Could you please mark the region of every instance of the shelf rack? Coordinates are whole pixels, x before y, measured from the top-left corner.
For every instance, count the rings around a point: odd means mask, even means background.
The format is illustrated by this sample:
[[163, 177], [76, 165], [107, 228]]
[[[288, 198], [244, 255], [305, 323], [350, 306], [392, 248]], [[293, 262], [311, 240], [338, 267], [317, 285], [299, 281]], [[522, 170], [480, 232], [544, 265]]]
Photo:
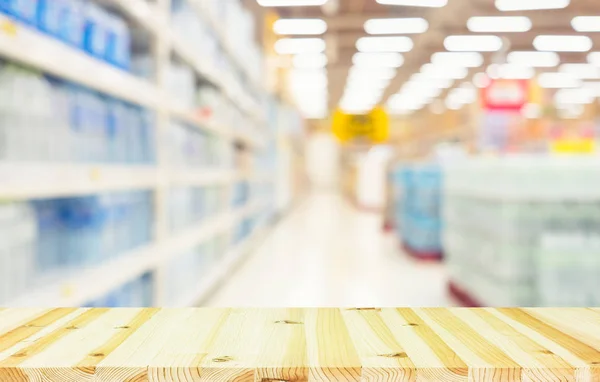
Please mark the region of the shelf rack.
[[[155, 305], [166, 305], [161, 286], [164, 281], [164, 266], [178, 254], [222, 233], [232, 230], [235, 224], [259, 212], [267, 205], [268, 201], [250, 201], [246, 206], [235, 209], [228, 204], [224, 213], [180, 233], [172, 234], [167, 230], [165, 196], [170, 185], [226, 185], [230, 196], [234, 182], [241, 180], [258, 181], [263, 176], [258, 172], [214, 169], [182, 168], [173, 169], [169, 167], [159, 139], [168, 128], [170, 119], [176, 119], [253, 150], [260, 150], [266, 146], [266, 128], [263, 133], [242, 131], [225, 126], [217, 121], [203, 119], [192, 111], [173, 103], [159, 75], [154, 80], [146, 80], [111, 66], [57, 40], [0, 14], [0, 56], [129, 102], [148, 108], [156, 113], [158, 160], [156, 166], [25, 163], [0, 163], [0, 200], [21, 200], [73, 196], [112, 191], [140, 190], [145, 189], [155, 191], [156, 230], [153, 242], [95, 268], [48, 276], [42, 288], [15, 299], [9, 306], [39, 306], [43, 304], [58, 306], [80, 306], [149, 271], [155, 271]], [[143, 0], [94, 0], [111, 6], [146, 30], [153, 37], [158, 71], [170, 62], [170, 52], [174, 52], [196, 71], [198, 75], [217, 87], [235, 104], [259, 125], [266, 126], [266, 119], [259, 106], [233, 81], [231, 76], [207, 65], [201, 58], [193, 56], [193, 49], [173, 33], [169, 23], [170, 0], [156, 0], [153, 4]], [[203, 298], [219, 283], [235, 262], [251, 248], [259, 233], [266, 229], [257, 229], [241, 243], [231, 248], [220, 263], [215, 264], [210, 276], [174, 305], [181, 306], [190, 305]], [[238, 60], [217, 21], [205, 12], [199, 0], [189, 0], [199, 14], [212, 25], [224, 50], [239, 67], [243, 69], [243, 63]], [[259, 91], [261, 86], [254, 84]]]

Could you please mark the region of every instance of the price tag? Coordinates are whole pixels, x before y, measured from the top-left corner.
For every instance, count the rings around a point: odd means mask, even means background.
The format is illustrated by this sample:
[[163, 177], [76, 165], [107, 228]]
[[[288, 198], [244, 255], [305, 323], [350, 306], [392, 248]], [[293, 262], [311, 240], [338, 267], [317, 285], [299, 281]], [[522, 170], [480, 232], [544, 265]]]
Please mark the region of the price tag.
[[1, 22], [0, 23], [0, 30], [10, 36], [16, 36], [17, 32], [17, 25], [13, 22], [9, 20], [5, 20]]
[[62, 286], [61, 293], [62, 297], [68, 298], [74, 295], [74, 289], [72, 285], [66, 284]]
[[90, 172], [90, 178], [93, 182], [97, 182], [101, 180], [101, 170], [97, 168], [93, 168]]

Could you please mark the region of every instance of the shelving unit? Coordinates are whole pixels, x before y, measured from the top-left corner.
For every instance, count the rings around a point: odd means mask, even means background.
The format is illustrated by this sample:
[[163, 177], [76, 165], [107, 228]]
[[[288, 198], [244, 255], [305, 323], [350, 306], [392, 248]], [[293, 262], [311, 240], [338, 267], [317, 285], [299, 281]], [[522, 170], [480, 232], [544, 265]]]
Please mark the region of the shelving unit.
[[[180, 253], [222, 233], [231, 232], [235, 225], [250, 217], [256, 216], [268, 204], [269, 200], [250, 200], [245, 206], [233, 208], [228, 201], [226, 211], [174, 235], [167, 229], [168, 207], [165, 202], [165, 196], [171, 186], [227, 186], [227, 196], [231, 195], [234, 184], [242, 179], [250, 182], [267, 180], [265, 174], [256, 170], [187, 167], [171, 167], [165, 153], [164, 133], [168, 131], [170, 119], [180, 121], [256, 153], [267, 146], [266, 118], [261, 106], [242, 90], [232, 76], [206, 64], [185, 42], [174, 35], [169, 23], [169, 0], [156, 0], [153, 4], [143, 0], [93, 0], [110, 6], [147, 31], [153, 40], [154, 59], [156, 63], [156, 78], [147, 80], [123, 71], [0, 13], [0, 57], [10, 60], [145, 108], [155, 113], [156, 130], [157, 164], [152, 166], [54, 163], [0, 163], [0, 200], [21, 200], [68, 197], [117, 191], [144, 190], [154, 191], [155, 233], [151, 243], [93, 268], [73, 270], [51, 275], [42, 282], [43, 287], [16, 298], [7, 305], [18, 307], [29, 306], [79, 306], [104, 295], [119, 286], [148, 272], [153, 272], [156, 290], [164, 281], [163, 268]], [[172, 52], [192, 67], [198, 76], [213, 84], [247, 115], [264, 128], [263, 132], [252, 133], [235, 129], [213, 120], [206, 120], [172, 101], [159, 74], [169, 61]], [[214, 265], [210, 276], [201, 280], [195, 290], [182, 294], [181, 300], [173, 304], [179, 306], [190, 305], [203, 298], [220, 282], [236, 261], [249, 251], [258, 236], [265, 228], [259, 223], [252, 233], [242, 242], [232, 247], [219, 263]], [[208, 17], [223, 48], [239, 68], [243, 68], [219, 23], [204, 10], [201, 1], [189, 0], [200, 15]], [[160, 291], [154, 297], [154, 305], [166, 305]]]

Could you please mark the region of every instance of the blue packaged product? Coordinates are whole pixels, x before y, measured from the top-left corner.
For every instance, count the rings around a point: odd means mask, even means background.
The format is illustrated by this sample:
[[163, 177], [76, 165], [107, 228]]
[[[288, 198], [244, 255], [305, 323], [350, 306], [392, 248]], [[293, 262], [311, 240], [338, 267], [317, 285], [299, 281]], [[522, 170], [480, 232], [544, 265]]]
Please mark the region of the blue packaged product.
[[63, 20], [60, 25], [59, 35], [61, 39], [81, 49], [85, 49], [84, 39], [85, 25], [85, 4], [80, 0], [62, 0], [64, 3], [64, 10], [62, 16]]
[[131, 37], [129, 28], [125, 22], [119, 17], [112, 15], [108, 15], [108, 32], [106, 54], [106, 60], [111, 63], [125, 70], [129, 70], [131, 66]]
[[12, 13], [14, 16], [28, 24], [35, 25], [37, 24], [37, 18], [38, 0], [11, 0]]
[[37, 18], [38, 28], [43, 31], [49, 34], [62, 39], [67, 36], [60, 35], [62, 30], [67, 21], [68, 11], [68, 3], [64, 0], [39, 0], [38, 3]]
[[37, 259], [37, 268], [38, 272], [44, 272], [60, 265], [60, 254], [61, 250], [60, 239], [60, 230], [59, 205], [57, 201], [53, 200], [40, 200], [33, 203], [36, 213], [38, 228]]
[[13, 4], [16, 1], [14, 0], [0, 0], [0, 13], [9, 14], [9, 15], [12, 14]]
[[84, 10], [85, 14], [84, 33], [84, 49], [89, 53], [101, 59], [105, 59], [107, 50], [108, 36], [108, 31], [109, 15], [102, 8], [91, 2], [86, 2]]

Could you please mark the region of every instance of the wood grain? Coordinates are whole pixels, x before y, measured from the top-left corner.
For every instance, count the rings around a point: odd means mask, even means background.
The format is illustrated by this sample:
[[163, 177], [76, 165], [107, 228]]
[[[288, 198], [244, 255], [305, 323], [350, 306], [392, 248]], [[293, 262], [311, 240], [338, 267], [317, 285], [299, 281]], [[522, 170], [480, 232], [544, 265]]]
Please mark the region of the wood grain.
[[593, 309], [499, 309], [392, 308], [336, 309], [93, 309], [79, 308], [37, 309], [8, 309], [0, 309], [0, 382], [7, 382], [119, 382], [246, 381], [269, 382], [292, 381], [380, 381], [387, 382], [440, 381], [600, 381], [600, 311]]

